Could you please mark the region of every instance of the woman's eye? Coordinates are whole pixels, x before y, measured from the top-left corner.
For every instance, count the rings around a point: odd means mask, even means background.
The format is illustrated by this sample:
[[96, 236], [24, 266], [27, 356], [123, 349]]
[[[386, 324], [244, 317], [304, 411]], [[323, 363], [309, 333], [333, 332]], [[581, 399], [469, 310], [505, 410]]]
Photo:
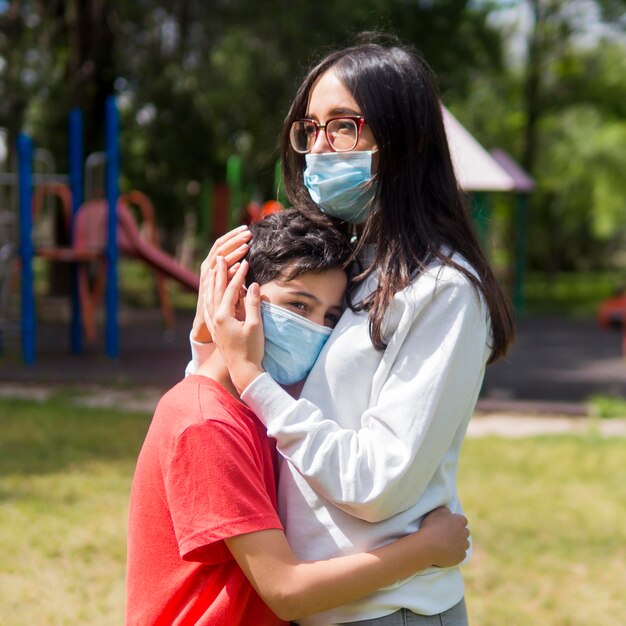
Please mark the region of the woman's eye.
[[336, 133], [342, 133], [344, 134], [352, 131], [353, 127], [353, 124], [349, 122], [345, 121], [338, 121], [334, 130], [335, 130]]

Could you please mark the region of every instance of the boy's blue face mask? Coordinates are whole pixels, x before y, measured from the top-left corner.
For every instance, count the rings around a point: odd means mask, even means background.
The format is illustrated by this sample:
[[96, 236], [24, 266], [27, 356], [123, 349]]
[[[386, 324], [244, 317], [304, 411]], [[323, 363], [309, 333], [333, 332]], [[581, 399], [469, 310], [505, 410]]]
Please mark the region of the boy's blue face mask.
[[324, 213], [352, 224], [359, 224], [365, 221], [372, 205], [376, 187], [372, 179], [372, 151], [353, 151], [349, 152], [310, 153], [305, 155], [306, 165], [303, 175], [304, 182], [312, 199]]
[[261, 302], [261, 311], [265, 341], [265, 350], [262, 366], [279, 384], [290, 385], [305, 379], [312, 368], [324, 345], [331, 333], [332, 329], [314, 323], [284, 308], [265, 302]]

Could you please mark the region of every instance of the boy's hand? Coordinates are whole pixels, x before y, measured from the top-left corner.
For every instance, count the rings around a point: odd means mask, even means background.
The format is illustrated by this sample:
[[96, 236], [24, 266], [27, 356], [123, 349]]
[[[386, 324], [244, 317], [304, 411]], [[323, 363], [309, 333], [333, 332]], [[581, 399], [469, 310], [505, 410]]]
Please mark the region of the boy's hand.
[[252, 236], [247, 226], [244, 225], [230, 231], [215, 241], [207, 257], [203, 262], [201, 266], [200, 282], [196, 313], [192, 327], [191, 338], [204, 344], [212, 342], [212, 336], [205, 318], [205, 300], [208, 288], [209, 274], [215, 267], [217, 257], [220, 256], [224, 258], [228, 267], [228, 277], [231, 278], [239, 267], [239, 263], [245, 256], [249, 249], [248, 243]]
[[433, 553], [433, 565], [439, 567], [451, 567], [463, 561], [469, 548], [469, 543], [468, 539], [470, 534], [467, 525], [468, 521], [464, 516], [451, 513], [447, 507], [438, 507], [424, 517], [420, 531], [428, 534], [428, 541]]
[[[225, 259], [218, 257], [215, 268], [209, 274], [205, 316], [213, 320], [212, 335], [228, 367], [232, 382], [240, 393], [259, 375], [264, 371], [261, 365], [264, 353], [264, 337], [260, 309], [260, 296], [259, 285], [255, 283], [251, 284], [242, 303], [242, 296], [245, 276], [248, 269], [248, 263], [244, 260], [228, 283], [228, 269]], [[241, 313], [241, 304], [244, 308], [243, 320]]]

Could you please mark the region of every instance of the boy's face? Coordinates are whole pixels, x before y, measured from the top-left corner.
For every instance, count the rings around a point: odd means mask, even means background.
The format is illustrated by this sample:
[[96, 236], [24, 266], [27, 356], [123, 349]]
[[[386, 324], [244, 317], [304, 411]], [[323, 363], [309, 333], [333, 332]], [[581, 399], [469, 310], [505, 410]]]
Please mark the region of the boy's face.
[[305, 272], [288, 281], [278, 278], [260, 286], [261, 299], [289, 310], [317, 324], [332, 328], [336, 325], [344, 309], [344, 294], [347, 284], [347, 276], [344, 270], [336, 268], [321, 272]]

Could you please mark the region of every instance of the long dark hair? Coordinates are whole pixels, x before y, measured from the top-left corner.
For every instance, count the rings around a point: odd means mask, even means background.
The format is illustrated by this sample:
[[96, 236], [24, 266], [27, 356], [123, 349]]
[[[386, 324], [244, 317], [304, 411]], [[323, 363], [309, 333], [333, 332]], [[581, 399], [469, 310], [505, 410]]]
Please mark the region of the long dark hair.
[[[462, 272], [484, 297], [490, 313], [492, 332], [491, 363], [504, 355], [514, 336], [513, 318], [509, 301], [500, 287], [482, 251], [461, 191], [456, 180], [444, 127], [440, 101], [432, 72], [427, 64], [415, 51], [399, 45], [385, 46], [374, 43], [367, 43], [330, 53], [310, 71], [300, 88], [285, 121], [281, 136], [281, 148], [285, 188], [290, 201], [322, 219], [320, 211], [312, 201], [303, 182], [304, 157], [291, 149], [288, 130], [294, 120], [305, 116], [310, 92], [318, 78], [331, 68], [357, 102], [375, 139], [379, 153], [375, 206], [365, 223], [353, 254], [354, 260], [365, 243], [375, 243], [375, 257], [354, 279], [351, 291], [373, 273], [377, 277], [377, 288], [363, 301], [351, 304], [353, 310], [368, 310], [371, 340], [377, 349], [384, 349], [383, 317], [395, 293], [403, 289], [435, 259]], [[478, 277], [451, 259], [453, 253], [459, 254], [472, 266]]]

